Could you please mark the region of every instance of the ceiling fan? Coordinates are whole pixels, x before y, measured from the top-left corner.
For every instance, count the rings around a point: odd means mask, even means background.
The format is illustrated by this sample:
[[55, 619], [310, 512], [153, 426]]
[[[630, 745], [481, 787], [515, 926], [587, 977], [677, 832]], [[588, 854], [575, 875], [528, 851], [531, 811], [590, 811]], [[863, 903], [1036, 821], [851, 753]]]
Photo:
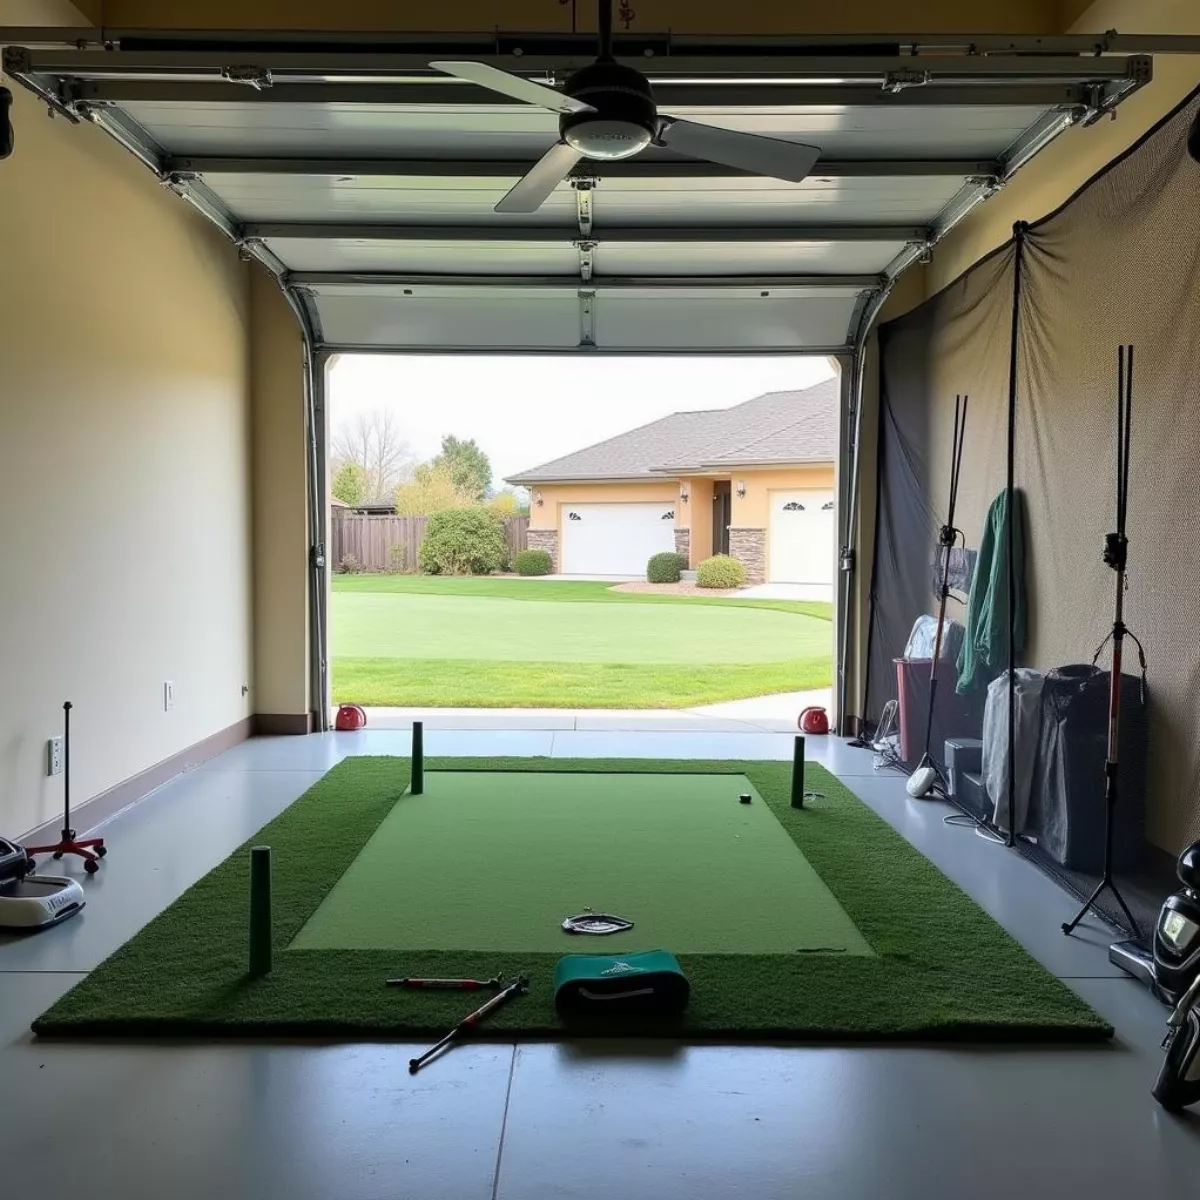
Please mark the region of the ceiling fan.
[[653, 144], [693, 157], [764, 176], [798, 183], [810, 173], [820, 154], [818, 147], [691, 122], [659, 113], [648, 80], [639, 71], [617, 62], [613, 55], [611, 0], [598, 0], [599, 54], [595, 62], [572, 75], [560, 91], [483, 63], [464, 61], [434, 61], [429, 66], [458, 78], [560, 114], [560, 138], [495, 206], [496, 212], [525, 213], [536, 211], [581, 159], [614, 160], [632, 157]]

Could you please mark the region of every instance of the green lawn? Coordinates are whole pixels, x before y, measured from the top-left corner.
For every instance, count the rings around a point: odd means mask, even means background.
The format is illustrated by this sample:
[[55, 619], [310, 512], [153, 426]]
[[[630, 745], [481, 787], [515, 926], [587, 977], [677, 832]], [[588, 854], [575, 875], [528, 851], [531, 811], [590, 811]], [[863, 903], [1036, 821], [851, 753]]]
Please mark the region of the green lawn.
[[824, 603], [615, 593], [608, 583], [380, 575], [337, 577], [334, 582], [331, 633], [335, 700], [382, 706], [669, 708], [684, 707], [769, 693], [827, 687], [831, 678], [831, 606]]

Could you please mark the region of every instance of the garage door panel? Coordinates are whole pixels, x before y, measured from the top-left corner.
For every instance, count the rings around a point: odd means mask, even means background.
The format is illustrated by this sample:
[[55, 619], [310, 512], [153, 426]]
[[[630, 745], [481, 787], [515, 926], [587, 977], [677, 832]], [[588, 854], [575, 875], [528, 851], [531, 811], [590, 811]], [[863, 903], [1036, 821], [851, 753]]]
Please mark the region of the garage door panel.
[[812, 242], [766, 243], [743, 242], [717, 243], [620, 243], [619, 232], [602, 240], [594, 252], [597, 274], [629, 277], [639, 275], [686, 276], [832, 274], [857, 274], [880, 273], [904, 247], [904, 242]]
[[757, 289], [734, 289], [718, 295], [684, 294], [667, 289], [628, 290], [616, 289], [597, 292], [595, 336], [599, 348], [651, 349], [664, 347], [705, 351], [730, 350], [796, 350], [830, 348], [844, 345], [859, 293], [833, 294], [828, 290], [806, 294], [802, 289], [775, 289], [765, 296]]
[[802, 584], [829, 589], [831, 600], [834, 569], [836, 516], [834, 493], [828, 489], [798, 489], [794, 490], [774, 490], [769, 493], [770, 516], [768, 562], [768, 576], [771, 582]]
[[486, 224], [501, 229], [562, 227], [567, 241], [578, 234], [575, 195], [569, 184], [563, 182], [534, 214], [496, 214], [493, 207], [518, 180], [518, 170], [506, 177], [436, 177], [367, 175], [351, 178], [263, 173], [227, 174], [216, 172], [205, 178], [209, 189], [247, 222], [297, 221], [308, 222], [361, 220], [373, 224], [394, 220], [425, 226]]
[[[592, 189], [593, 212], [605, 230], [675, 224], [737, 226], [749, 220], [777, 226], [793, 222], [921, 223], [953, 198], [964, 182], [961, 176], [902, 178], [810, 178], [800, 184], [750, 177], [718, 178], [626, 178], [602, 176]], [[473, 177], [370, 174], [347, 176], [216, 171], [204, 177], [210, 190], [243, 219], [251, 222], [349, 220], [357, 218], [374, 223], [392, 220], [424, 225], [468, 225], [481, 221], [497, 228], [560, 227], [578, 235], [575, 193], [568, 182], [562, 183], [534, 214], [495, 214], [493, 207], [519, 179], [522, 163], [506, 174]], [[848, 264], [842, 270], [866, 269]]]
[[331, 286], [313, 290], [312, 295], [325, 343], [335, 347], [424, 348], [568, 349], [577, 346], [579, 335], [578, 302], [573, 289], [536, 291], [497, 288], [466, 293], [461, 289], [425, 287], [419, 289], [387, 288], [360, 289]]
[[272, 237], [264, 239], [266, 244], [290, 270], [308, 272], [390, 273], [425, 273], [473, 275], [578, 275], [578, 254], [565, 233], [563, 243], [463, 241], [390, 241], [366, 238], [304, 238]]
[[561, 505], [560, 522], [562, 543], [560, 569], [565, 574], [643, 576], [649, 558], [655, 553], [674, 550], [674, 510], [669, 502], [655, 504], [628, 503]]
[[656, 178], [634, 179], [601, 177], [593, 192], [594, 212], [605, 229], [675, 223], [735, 226], [748, 222], [782, 225], [790, 221], [885, 223], [921, 223], [951, 199], [963, 185], [963, 176], [821, 178], [819, 164], [814, 175], [799, 184], [748, 176], [723, 178]]
[[[176, 154], [322, 155], [331, 153], [385, 157], [538, 158], [559, 134], [556, 115], [529, 105], [486, 105], [374, 104], [347, 102], [268, 104], [243, 101], [134, 101], [121, 105], [164, 149]], [[742, 106], [735, 110], [711, 106], [670, 106], [672, 114], [723, 127], [816, 143], [827, 158], [998, 156], [1043, 115], [1043, 108], [1019, 105], [951, 105], [918, 109], [832, 105]]]
[[373, 104], [346, 102], [268, 104], [240, 101], [133, 101], [122, 106], [162, 147], [175, 154], [319, 155], [323, 154], [404, 157], [539, 157], [558, 136], [557, 115], [530, 105], [502, 103], [484, 106]]

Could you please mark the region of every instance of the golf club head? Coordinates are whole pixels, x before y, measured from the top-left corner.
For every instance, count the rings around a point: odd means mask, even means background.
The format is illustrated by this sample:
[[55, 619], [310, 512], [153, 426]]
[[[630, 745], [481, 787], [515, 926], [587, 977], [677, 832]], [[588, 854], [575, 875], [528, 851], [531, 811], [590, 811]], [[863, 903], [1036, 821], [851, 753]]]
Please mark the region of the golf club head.
[[912, 798], [923, 798], [931, 791], [936, 779], [936, 770], [931, 766], [920, 766], [912, 774], [907, 782], [906, 787], [907, 794]]

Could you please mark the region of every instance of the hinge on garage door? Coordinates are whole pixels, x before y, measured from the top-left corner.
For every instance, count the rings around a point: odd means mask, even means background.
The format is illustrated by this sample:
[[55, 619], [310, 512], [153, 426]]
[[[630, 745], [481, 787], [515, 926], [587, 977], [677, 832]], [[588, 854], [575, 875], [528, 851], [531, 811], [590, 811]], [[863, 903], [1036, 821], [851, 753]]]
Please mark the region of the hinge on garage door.
[[269, 88], [273, 86], [273, 80], [270, 70], [252, 65], [237, 65], [222, 68], [221, 77], [230, 82], [245, 85], [259, 91]]
[[580, 314], [580, 347], [595, 347], [595, 291], [581, 289], [578, 294]]
[[912, 69], [903, 69], [885, 73], [881, 89], [886, 93], [895, 94], [907, 88], [923, 86], [929, 83], [931, 79], [931, 74], [928, 70]]
[[184, 196], [188, 189], [189, 185], [195, 183], [199, 178], [198, 174], [191, 172], [180, 172], [170, 172], [161, 179], [162, 185], [177, 195]]
[[320, 570], [324, 569], [326, 565], [325, 545], [322, 543], [318, 543], [310, 547], [310, 565], [314, 568]]

